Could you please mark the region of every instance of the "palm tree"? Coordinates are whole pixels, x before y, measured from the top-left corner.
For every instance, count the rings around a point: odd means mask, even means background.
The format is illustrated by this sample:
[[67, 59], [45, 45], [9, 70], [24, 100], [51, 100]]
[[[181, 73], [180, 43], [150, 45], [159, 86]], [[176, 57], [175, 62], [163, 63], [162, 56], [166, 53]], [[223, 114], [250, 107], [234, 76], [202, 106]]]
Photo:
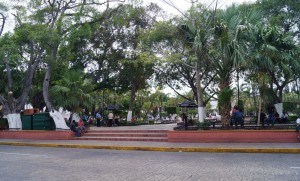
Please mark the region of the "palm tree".
[[[257, 73], [259, 72], [268, 76], [269, 78], [268, 86], [270, 94], [266, 95], [270, 96], [268, 104], [272, 104], [279, 103], [278, 105], [280, 105], [279, 110], [282, 110], [282, 97], [284, 88], [290, 83], [294, 81], [300, 69], [299, 59], [296, 55], [297, 49], [296, 43], [288, 33], [284, 33], [276, 27], [272, 26], [252, 26], [252, 42], [253, 42], [252, 53], [250, 54], [250, 58], [251, 62], [247, 65], [251, 66], [252, 71], [252, 75], [261, 75]], [[278, 113], [281, 115], [281, 112]]]
[[71, 70], [70, 70], [64, 74], [61, 79], [53, 82], [55, 85], [49, 90], [50, 94], [53, 98], [53, 103], [55, 107], [60, 108], [58, 107], [63, 107], [71, 110], [72, 111], [77, 111], [82, 112], [80, 111], [84, 108], [91, 108], [96, 100], [94, 100], [94, 96], [92, 96], [93, 91], [94, 89], [94, 85], [93, 85], [91, 80], [82, 78], [84, 77], [81, 71]]
[[205, 107], [206, 101], [204, 101], [205, 90], [212, 81], [214, 81], [214, 71], [210, 65], [209, 60], [209, 51], [212, 45], [213, 30], [213, 26], [216, 10], [216, 9], [212, 10], [200, 4], [197, 6], [192, 6], [189, 12], [190, 13], [187, 21], [179, 28], [183, 41], [186, 46], [190, 51], [189, 53], [193, 55], [193, 61], [194, 65], [188, 67], [195, 72], [195, 82], [196, 91], [194, 91], [197, 98], [198, 108], [198, 119], [200, 122], [204, 121], [205, 115]]
[[245, 9], [233, 5], [225, 10], [218, 13], [217, 18], [215, 25], [214, 34], [215, 43], [214, 44], [215, 50], [211, 51], [211, 55], [216, 71], [218, 75], [218, 80], [220, 93], [219, 94], [219, 102], [220, 112], [222, 119], [222, 126], [225, 127], [229, 126], [231, 103], [231, 98], [233, 95], [233, 91], [231, 87], [233, 72], [237, 69], [243, 66], [246, 59], [245, 56], [245, 52], [247, 44], [244, 34], [248, 31], [247, 26], [250, 23], [256, 23], [259, 18], [259, 14], [254, 11], [248, 11]]

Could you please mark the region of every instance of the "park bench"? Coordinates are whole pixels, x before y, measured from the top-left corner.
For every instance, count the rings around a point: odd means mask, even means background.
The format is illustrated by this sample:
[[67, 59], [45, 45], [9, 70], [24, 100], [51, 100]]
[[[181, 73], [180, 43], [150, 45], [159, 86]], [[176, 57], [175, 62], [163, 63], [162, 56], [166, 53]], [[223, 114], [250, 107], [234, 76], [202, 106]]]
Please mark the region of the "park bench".
[[244, 124], [257, 124], [257, 116], [245, 116], [244, 119]]

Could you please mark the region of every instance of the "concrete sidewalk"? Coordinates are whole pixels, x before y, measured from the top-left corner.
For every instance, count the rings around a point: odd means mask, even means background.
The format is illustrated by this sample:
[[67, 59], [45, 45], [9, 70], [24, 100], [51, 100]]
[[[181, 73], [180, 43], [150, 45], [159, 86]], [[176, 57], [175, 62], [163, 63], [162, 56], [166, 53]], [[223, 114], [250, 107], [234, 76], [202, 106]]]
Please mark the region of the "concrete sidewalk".
[[[126, 141], [122, 141], [82, 140], [38, 140], [16, 139], [0, 139], [0, 145], [28, 146], [46, 147], [67, 148], [97, 149], [131, 150], [157, 151], [174, 152], [221, 152], [244, 153], [300, 153], [300, 143], [182, 143], [160, 142], [156, 142]], [[127, 126], [113, 127], [91, 127], [91, 130], [111, 130], [109, 129], [118, 130], [116, 129], [123, 130], [172, 130], [177, 124], [160, 124], [158, 125]]]
[[34, 140], [12, 139], [0, 139], [0, 145], [27, 146], [47, 147], [64, 148], [70, 148], [93, 149], [102, 149], [125, 150], [136, 150], [153, 151], [176, 152], [220, 152], [243, 153], [300, 153], [300, 143], [180, 143], [158, 142], [148, 142], [126, 141], [101, 141], [79, 140]]

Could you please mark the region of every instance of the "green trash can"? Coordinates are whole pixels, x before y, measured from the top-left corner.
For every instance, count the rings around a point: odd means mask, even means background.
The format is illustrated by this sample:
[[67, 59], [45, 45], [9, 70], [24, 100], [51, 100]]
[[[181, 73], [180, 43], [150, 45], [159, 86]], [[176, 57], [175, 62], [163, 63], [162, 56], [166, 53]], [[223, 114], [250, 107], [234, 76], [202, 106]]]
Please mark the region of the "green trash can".
[[23, 115], [22, 113], [21, 117], [22, 125], [22, 130], [31, 130], [33, 129], [32, 125], [33, 127], [32, 123], [33, 115]]
[[32, 122], [32, 126], [33, 130], [55, 130], [56, 127], [53, 119], [48, 112], [44, 112], [46, 113], [37, 113], [32, 115], [33, 117]]
[[0, 130], [4, 130], [9, 128], [8, 124], [8, 120], [5, 118], [0, 118]]

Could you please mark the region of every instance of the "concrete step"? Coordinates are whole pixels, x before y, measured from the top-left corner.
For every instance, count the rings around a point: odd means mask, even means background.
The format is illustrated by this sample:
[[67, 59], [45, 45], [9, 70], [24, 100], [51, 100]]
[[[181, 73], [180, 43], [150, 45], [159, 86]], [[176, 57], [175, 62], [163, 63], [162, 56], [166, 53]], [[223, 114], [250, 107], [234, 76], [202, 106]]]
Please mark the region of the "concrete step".
[[105, 130], [88, 130], [88, 133], [83, 134], [81, 137], [75, 137], [75, 139], [80, 140], [100, 140], [119, 141], [146, 141], [163, 142], [167, 142], [168, 140], [167, 134], [168, 130], [124, 130], [112, 129], [109, 129]]
[[86, 133], [82, 136], [93, 137], [167, 137], [167, 133], [159, 133], [161, 132], [155, 133], [142, 133], [128, 132], [124, 133], [112, 132], [89, 132], [87, 133]]
[[76, 140], [98, 140], [115, 141], [145, 141], [162, 142], [167, 142], [168, 140], [168, 139], [166, 136], [165, 138], [161, 137], [105, 137], [87, 136], [83, 136], [81, 137], [75, 137]]
[[166, 133], [169, 131], [167, 130], [121, 130], [113, 129], [110, 129], [106, 130], [88, 130], [89, 133]]

